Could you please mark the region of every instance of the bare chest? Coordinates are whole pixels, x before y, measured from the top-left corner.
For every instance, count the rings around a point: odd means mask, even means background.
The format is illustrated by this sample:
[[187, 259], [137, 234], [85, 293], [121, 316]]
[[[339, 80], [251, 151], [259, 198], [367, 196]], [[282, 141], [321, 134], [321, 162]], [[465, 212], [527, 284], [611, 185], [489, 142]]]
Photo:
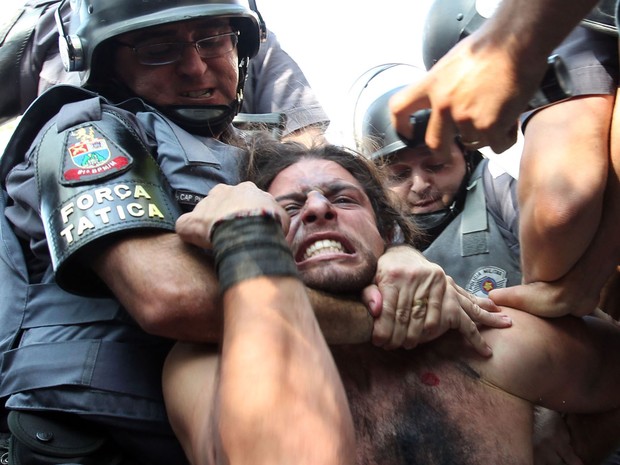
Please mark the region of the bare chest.
[[357, 464], [362, 465], [473, 465], [494, 463], [522, 465], [531, 464], [531, 407], [527, 403], [490, 386], [478, 377], [476, 372], [458, 360], [441, 358], [430, 350], [396, 351], [387, 352], [373, 347], [335, 348], [334, 354], [346, 389], [356, 428], [357, 442]]

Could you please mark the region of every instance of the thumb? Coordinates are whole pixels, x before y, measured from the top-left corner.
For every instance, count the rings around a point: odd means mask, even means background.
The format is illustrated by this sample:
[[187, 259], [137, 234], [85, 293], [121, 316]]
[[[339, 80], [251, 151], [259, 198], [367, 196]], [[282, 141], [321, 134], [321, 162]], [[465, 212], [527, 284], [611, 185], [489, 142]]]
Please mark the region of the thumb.
[[522, 308], [523, 300], [520, 290], [521, 286], [512, 286], [514, 287], [498, 288], [494, 289], [489, 292], [488, 298], [494, 303], [498, 306], [503, 306], [515, 308]]
[[366, 306], [368, 308], [369, 312], [373, 318], [378, 318], [381, 314], [382, 307], [383, 303], [382, 300], [382, 296], [377, 285], [371, 284], [364, 288], [362, 292], [362, 301]]

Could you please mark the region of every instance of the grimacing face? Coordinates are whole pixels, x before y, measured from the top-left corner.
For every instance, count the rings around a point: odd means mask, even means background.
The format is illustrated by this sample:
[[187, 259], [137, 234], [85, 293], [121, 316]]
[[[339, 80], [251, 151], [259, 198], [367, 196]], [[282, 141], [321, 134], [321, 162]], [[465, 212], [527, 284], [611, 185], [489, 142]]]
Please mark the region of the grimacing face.
[[371, 282], [374, 277], [377, 261], [385, 249], [385, 242], [379, 233], [374, 212], [361, 184], [345, 169], [335, 162], [318, 159], [303, 159], [278, 173], [268, 190], [288, 213], [291, 219], [290, 228], [286, 238], [290, 246], [302, 279], [310, 287], [330, 292], [343, 293], [358, 291]]
[[464, 155], [459, 147], [454, 142], [449, 153], [435, 153], [424, 147], [402, 149], [394, 155], [388, 166], [391, 174], [389, 188], [406, 208], [407, 213], [412, 214], [430, 213], [447, 208], [452, 204], [467, 172], [467, 168]]
[[[115, 70], [116, 76], [130, 88], [136, 95], [158, 106], [180, 105], [184, 106], [205, 105], [227, 105], [235, 99], [239, 75], [237, 49], [216, 58], [201, 58], [195, 48], [190, 46], [185, 47], [181, 59], [173, 63], [162, 65], [144, 65], [139, 62], [135, 53], [130, 47], [118, 45], [116, 49]], [[207, 19], [203, 18], [151, 27], [122, 35], [116, 38], [118, 42], [130, 45], [134, 47], [169, 42], [191, 42], [208, 37], [233, 31], [228, 19]]]

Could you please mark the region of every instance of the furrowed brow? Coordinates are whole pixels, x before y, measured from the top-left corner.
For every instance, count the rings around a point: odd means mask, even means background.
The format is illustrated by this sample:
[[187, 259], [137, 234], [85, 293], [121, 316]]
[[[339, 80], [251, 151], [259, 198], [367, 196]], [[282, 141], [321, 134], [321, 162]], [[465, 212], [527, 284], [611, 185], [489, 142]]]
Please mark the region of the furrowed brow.
[[299, 192], [295, 192], [293, 193], [285, 194], [274, 198], [279, 203], [289, 200], [294, 201], [303, 201], [307, 197], [306, 193]]
[[298, 201], [304, 201], [310, 191], [319, 191], [326, 197], [335, 195], [344, 191], [353, 191], [361, 195], [365, 195], [364, 191], [358, 187], [348, 182], [332, 182], [332, 183], [308, 187], [300, 192], [293, 192], [276, 197], [275, 199], [279, 202], [287, 200]]

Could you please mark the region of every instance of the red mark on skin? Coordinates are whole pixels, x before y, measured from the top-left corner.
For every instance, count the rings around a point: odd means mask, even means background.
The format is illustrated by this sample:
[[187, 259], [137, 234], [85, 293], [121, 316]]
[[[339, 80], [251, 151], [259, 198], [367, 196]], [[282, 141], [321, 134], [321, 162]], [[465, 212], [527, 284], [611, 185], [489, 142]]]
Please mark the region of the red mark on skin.
[[440, 381], [439, 377], [435, 375], [436, 374], [430, 372], [426, 372], [421, 375], [420, 378], [423, 383], [429, 386], [435, 386], [439, 385]]

